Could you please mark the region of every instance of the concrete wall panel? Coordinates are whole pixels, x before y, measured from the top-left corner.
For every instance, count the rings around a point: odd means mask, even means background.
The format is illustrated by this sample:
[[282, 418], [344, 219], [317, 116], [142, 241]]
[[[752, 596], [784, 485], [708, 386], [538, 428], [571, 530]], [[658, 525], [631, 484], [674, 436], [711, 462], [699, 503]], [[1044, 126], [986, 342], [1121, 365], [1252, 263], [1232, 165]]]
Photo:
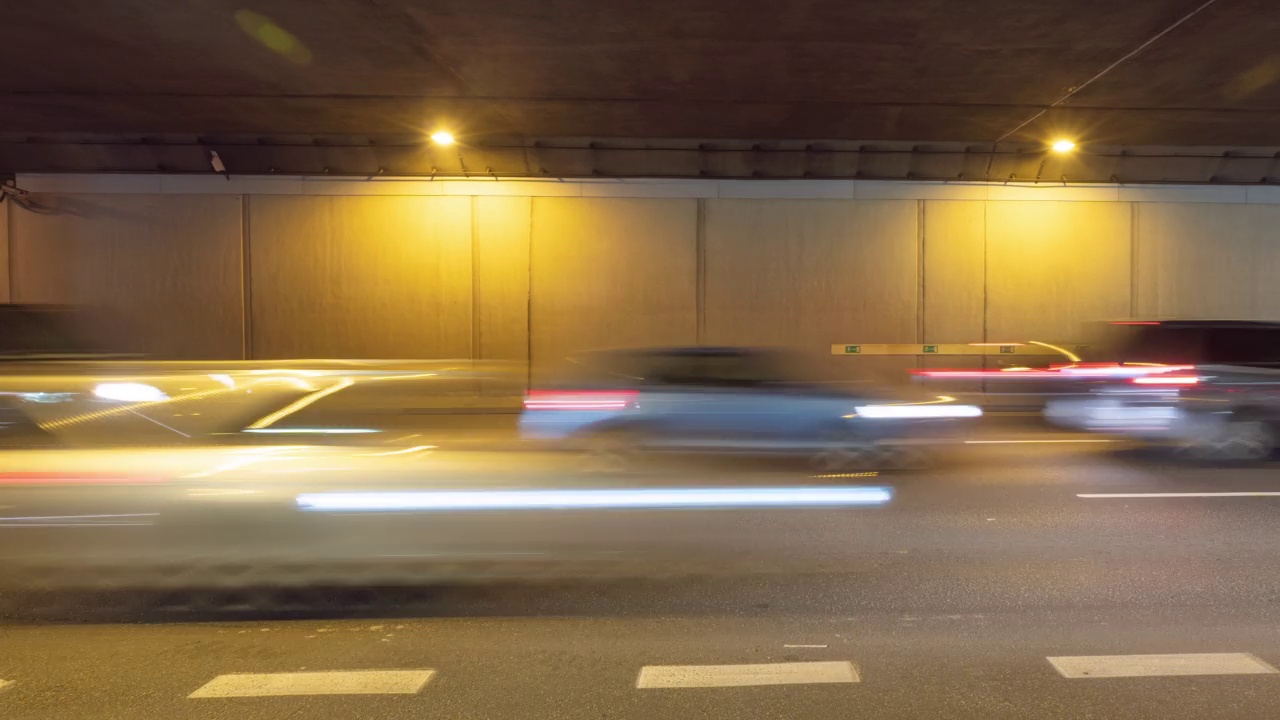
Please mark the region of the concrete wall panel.
[[593, 349], [661, 345], [693, 344], [696, 339], [696, 247], [697, 201], [689, 199], [630, 199], [534, 198], [532, 220], [530, 320], [533, 376], [536, 382], [548, 378], [571, 354]]
[[532, 202], [528, 197], [494, 197], [473, 197], [473, 238], [475, 245], [477, 358], [502, 362], [491, 367], [499, 374], [493, 380], [482, 383], [482, 394], [508, 396], [523, 393], [528, 379], [529, 333], [529, 260]]
[[529, 258], [532, 200], [526, 197], [476, 197], [473, 208], [477, 282], [476, 292], [478, 327], [478, 357], [484, 359], [528, 361]]
[[253, 356], [260, 358], [322, 357], [378, 358], [469, 358], [473, 347], [472, 307], [471, 202], [469, 198], [369, 196], [252, 196], [248, 210], [249, 226]]
[[994, 201], [987, 204], [987, 339], [993, 341], [1034, 339], [1044, 341], [1077, 340], [1086, 321], [1126, 317], [1130, 314], [1131, 290], [1131, 204], [1114, 202]]
[[984, 328], [986, 225], [986, 203], [959, 201], [924, 201], [924, 309], [922, 342], [937, 343], [968, 343], [982, 340]]
[[1280, 207], [1267, 205], [1143, 203], [1138, 205], [1137, 241], [1138, 272], [1137, 315], [1154, 317], [1213, 318], [1280, 320], [1280, 285], [1275, 281], [1280, 274]]
[[917, 203], [913, 201], [775, 200], [708, 200], [706, 210], [705, 341], [711, 344], [789, 346], [815, 357], [820, 375], [837, 378], [876, 375], [906, 366], [902, 359], [832, 357], [830, 345], [848, 342], [887, 343], [916, 341], [918, 292]]
[[32, 195], [37, 211], [10, 205], [11, 223], [12, 298], [15, 302], [75, 304], [105, 309], [121, 329], [117, 338], [126, 348], [163, 357], [206, 359], [240, 358], [242, 353], [241, 240], [241, 197], [233, 195]]
[[8, 200], [0, 201], [0, 302], [10, 302], [9, 285], [9, 258], [10, 254], [9, 235], [9, 208], [12, 203]]

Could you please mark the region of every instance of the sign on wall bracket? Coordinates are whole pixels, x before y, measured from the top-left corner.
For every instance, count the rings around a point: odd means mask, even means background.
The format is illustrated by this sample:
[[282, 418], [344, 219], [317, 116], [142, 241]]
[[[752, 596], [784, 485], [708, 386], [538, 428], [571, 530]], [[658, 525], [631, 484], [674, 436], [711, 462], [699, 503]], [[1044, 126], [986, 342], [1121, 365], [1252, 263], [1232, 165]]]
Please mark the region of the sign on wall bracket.
[[870, 343], [837, 344], [831, 345], [831, 354], [837, 355], [918, 356], [924, 355], [979, 356], [996, 355], [1010, 356], [1065, 357], [1073, 361], [1078, 361], [1077, 353], [1087, 350], [1087, 346], [1079, 344], [1066, 344], [1062, 346], [1031, 342], [997, 342], [991, 343], [942, 344]]

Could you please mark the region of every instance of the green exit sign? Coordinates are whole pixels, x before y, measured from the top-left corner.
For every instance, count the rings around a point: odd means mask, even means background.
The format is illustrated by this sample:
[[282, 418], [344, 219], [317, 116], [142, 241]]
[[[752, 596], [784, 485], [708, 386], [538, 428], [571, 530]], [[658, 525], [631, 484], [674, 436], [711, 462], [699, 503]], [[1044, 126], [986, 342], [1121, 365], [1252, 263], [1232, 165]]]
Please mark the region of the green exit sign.
[[939, 353], [939, 345], [923, 345], [922, 350], [923, 353]]
[[861, 345], [845, 345], [845, 354], [860, 354], [861, 350]]

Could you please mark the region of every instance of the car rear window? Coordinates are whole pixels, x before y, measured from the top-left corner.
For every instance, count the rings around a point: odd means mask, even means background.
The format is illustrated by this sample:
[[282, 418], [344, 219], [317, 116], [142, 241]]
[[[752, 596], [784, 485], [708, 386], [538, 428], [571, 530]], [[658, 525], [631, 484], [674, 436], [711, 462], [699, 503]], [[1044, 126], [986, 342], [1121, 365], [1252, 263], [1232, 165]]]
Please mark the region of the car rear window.
[[1161, 324], [1157, 325], [1108, 325], [1100, 331], [1090, 350], [1090, 359], [1110, 362], [1184, 364], [1232, 364], [1258, 366], [1280, 366], [1280, 329], [1265, 327]]

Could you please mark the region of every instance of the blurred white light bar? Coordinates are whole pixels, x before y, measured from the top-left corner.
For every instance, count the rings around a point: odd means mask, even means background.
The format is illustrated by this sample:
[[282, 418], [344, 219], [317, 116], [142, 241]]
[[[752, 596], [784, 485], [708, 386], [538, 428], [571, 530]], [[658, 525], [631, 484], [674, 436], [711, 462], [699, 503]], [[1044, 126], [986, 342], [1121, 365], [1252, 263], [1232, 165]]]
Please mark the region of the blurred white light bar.
[[1062, 374], [1073, 375], [1111, 377], [1120, 378], [1138, 377], [1194, 369], [1194, 366], [1186, 365], [1103, 365], [1099, 366], [1066, 367], [1061, 369]]
[[167, 400], [168, 396], [161, 390], [150, 385], [139, 383], [101, 383], [96, 386], [93, 392], [96, 397], [107, 400], [126, 402], [156, 402]]
[[358, 428], [248, 428], [241, 431], [247, 433], [270, 434], [360, 434], [376, 433], [381, 432], [376, 429]]
[[886, 487], [746, 487], [742, 488], [670, 488], [475, 491], [361, 492], [313, 493], [298, 495], [295, 501], [302, 510], [312, 511], [479, 510], [659, 508], [708, 508], [881, 505], [892, 499], [892, 490]]
[[856, 414], [861, 417], [875, 419], [943, 418], [954, 418], [977, 417], [982, 416], [982, 411], [979, 407], [970, 405], [905, 404], [903, 405], [873, 405], [856, 407]]

